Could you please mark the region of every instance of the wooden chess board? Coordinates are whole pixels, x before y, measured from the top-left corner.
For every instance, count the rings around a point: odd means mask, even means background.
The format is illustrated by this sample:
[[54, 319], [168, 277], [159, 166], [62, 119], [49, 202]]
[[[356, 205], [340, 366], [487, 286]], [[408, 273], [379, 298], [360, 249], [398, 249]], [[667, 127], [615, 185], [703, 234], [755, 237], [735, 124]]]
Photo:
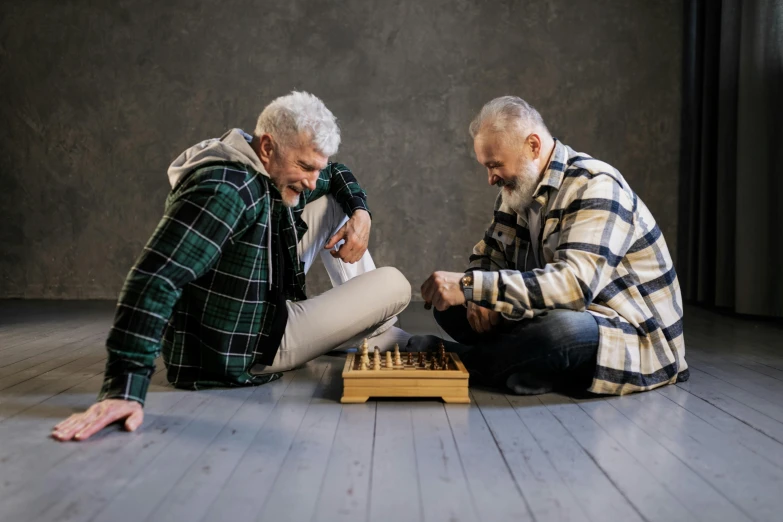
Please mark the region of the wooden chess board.
[[[387, 365], [387, 357], [381, 357], [379, 369], [373, 369], [372, 358], [368, 369], [361, 369], [360, 353], [348, 354], [342, 375], [344, 384], [342, 403], [363, 403], [371, 397], [439, 397], [448, 403], [469, 403], [468, 386], [469, 373], [456, 353], [445, 353], [445, 365], [436, 362], [437, 369], [432, 369], [432, 354], [411, 353], [411, 362], [407, 361], [409, 352], [400, 353], [403, 365]], [[421, 364], [421, 359], [427, 362]]]

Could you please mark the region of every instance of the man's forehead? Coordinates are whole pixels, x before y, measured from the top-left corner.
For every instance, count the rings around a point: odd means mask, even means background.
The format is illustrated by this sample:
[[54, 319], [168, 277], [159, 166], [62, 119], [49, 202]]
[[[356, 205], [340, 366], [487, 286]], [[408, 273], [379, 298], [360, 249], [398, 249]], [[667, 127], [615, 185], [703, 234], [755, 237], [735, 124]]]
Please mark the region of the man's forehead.
[[474, 144], [474, 148], [477, 159], [481, 162], [486, 162], [491, 161], [502, 152], [500, 149], [501, 140], [496, 136], [485, 136], [480, 134], [475, 137]]
[[305, 143], [294, 149], [294, 153], [296, 160], [304, 163], [310, 166], [321, 169], [325, 168], [328, 163], [328, 157], [316, 150], [316, 149], [312, 143]]

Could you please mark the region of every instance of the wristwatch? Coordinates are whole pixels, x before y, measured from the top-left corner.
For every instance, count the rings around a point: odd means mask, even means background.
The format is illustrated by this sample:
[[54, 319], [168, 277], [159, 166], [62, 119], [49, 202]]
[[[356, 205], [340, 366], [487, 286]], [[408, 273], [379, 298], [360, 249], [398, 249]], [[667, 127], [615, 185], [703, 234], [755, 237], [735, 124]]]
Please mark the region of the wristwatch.
[[474, 281], [472, 273], [466, 273], [460, 280], [460, 287], [465, 297], [466, 301], [473, 301], [473, 283]]

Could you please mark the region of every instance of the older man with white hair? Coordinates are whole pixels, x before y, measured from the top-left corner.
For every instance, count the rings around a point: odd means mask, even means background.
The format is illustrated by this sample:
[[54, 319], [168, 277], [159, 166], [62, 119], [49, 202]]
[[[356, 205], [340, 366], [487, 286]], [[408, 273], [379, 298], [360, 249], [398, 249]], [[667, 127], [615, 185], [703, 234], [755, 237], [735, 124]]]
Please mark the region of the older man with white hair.
[[[319, 98], [307, 93], [295, 92], [272, 101], [261, 113], [253, 136], [235, 128], [218, 139], [206, 140], [184, 151], [169, 168], [170, 192], [163, 217], [127, 278], [118, 302], [114, 325], [107, 339], [108, 358], [104, 382], [96, 404], [57, 425], [52, 435], [59, 440], [84, 440], [114, 421], [124, 421], [125, 428], [133, 432], [143, 421], [142, 409], [157, 355], [162, 351], [168, 380], [177, 387], [192, 388], [220, 385], [256, 385], [275, 380], [283, 372], [336, 348], [355, 345], [362, 337], [370, 337], [373, 345], [385, 349], [410, 337], [392, 324], [410, 300], [410, 285], [399, 271], [390, 267], [376, 269], [367, 250], [371, 221], [365, 194], [347, 166], [328, 161], [338, 150], [340, 133], [334, 117]], [[321, 254], [334, 288], [313, 299], [305, 299], [305, 276], [317, 254]]]
[[[447, 343], [450, 349], [461, 353], [473, 381], [519, 394], [538, 394], [558, 389], [585, 390], [606, 395], [646, 390], [688, 378], [682, 327], [682, 303], [678, 281], [667, 246], [652, 214], [618, 171], [610, 165], [574, 150], [552, 137], [539, 113], [521, 98], [506, 96], [487, 102], [470, 126], [476, 157], [486, 167], [489, 184], [501, 187], [491, 225], [474, 249], [466, 273], [436, 272], [422, 285], [422, 297], [436, 307], [435, 319], [458, 343]], [[409, 349], [431, 349], [438, 339], [414, 337], [409, 343]]]

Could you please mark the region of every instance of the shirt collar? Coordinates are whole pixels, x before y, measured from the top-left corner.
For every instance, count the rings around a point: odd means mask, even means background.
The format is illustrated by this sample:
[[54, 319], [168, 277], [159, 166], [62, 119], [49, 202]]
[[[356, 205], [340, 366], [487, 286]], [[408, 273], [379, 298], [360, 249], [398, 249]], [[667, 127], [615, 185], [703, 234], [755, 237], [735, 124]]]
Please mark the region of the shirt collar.
[[559, 189], [562, 183], [567, 163], [568, 153], [565, 145], [555, 138], [554, 148], [549, 162], [540, 182], [534, 193], [534, 199], [543, 205], [544, 201], [543, 195], [545, 194], [544, 187]]

